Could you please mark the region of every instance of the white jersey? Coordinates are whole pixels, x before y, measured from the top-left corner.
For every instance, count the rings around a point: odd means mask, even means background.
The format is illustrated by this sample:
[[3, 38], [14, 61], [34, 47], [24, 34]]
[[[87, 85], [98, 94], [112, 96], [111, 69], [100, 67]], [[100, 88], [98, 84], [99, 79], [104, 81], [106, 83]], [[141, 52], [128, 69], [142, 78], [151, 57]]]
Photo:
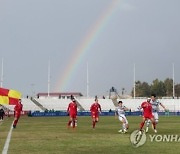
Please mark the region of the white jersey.
[[120, 116], [121, 115], [125, 115], [125, 108], [127, 107], [124, 106], [120, 107], [119, 105], [115, 110], [118, 115]]
[[152, 104], [152, 112], [158, 112], [159, 110], [159, 106], [160, 102], [158, 100], [152, 101], [151, 99], [150, 103]]
[[128, 121], [125, 115], [125, 111], [126, 107], [124, 106], [120, 107], [119, 105], [116, 109], [116, 113], [117, 113], [119, 117], [119, 121], [124, 122], [127, 124], [128, 124]]

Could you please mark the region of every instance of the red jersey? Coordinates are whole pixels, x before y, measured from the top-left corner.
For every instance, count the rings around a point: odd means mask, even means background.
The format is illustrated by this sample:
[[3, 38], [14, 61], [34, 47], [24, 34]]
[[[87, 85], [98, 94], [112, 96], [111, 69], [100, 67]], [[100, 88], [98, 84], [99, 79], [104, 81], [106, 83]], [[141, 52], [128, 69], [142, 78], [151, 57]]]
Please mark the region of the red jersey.
[[143, 109], [143, 113], [144, 117], [147, 117], [152, 116], [152, 107], [151, 103], [147, 102], [143, 102], [141, 105], [141, 106]]
[[14, 108], [15, 114], [20, 114], [22, 110], [23, 106], [21, 103], [18, 103]]
[[90, 111], [94, 113], [98, 113], [100, 111], [101, 113], [101, 107], [99, 103], [93, 103], [90, 108]]
[[19, 119], [21, 115], [21, 113], [23, 106], [21, 103], [18, 103], [14, 108], [14, 113], [15, 115], [14, 116]]
[[77, 114], [77, 104], [75, 102], [71, 102], [68, 107], [67, 112], [70, 114]]

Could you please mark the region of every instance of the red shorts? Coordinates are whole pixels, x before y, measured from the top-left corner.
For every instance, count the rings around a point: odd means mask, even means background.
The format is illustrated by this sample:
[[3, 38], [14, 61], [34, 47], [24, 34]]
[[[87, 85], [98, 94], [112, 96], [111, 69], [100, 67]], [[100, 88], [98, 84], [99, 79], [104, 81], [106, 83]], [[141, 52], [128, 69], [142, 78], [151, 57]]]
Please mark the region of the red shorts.
[[151, 119], [155, 117], [151, 114], [147, 115], [144, 115], [142, 116], [146, 119]]
[[19, 119], [21, 115], [22, 114], [15, 114], [15, 118]]
[[71, 118], [75, 119], [77, 115], [76, 113], [70, 113], [70, 118]]
[[99, 114], [96, 112], [91, 112], [91, 117], [94, 118], [99, 118]]

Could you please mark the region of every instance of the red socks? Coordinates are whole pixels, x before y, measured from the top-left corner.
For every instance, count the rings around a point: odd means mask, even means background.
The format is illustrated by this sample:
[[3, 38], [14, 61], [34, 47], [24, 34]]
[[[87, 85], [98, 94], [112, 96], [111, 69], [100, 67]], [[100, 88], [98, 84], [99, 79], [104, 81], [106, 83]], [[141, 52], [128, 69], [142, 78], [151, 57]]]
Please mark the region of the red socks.
[[140, 126], [140, 130], [142, 130], [143, 127], [145, 122], [141, 122]]
[[94, 120], [93, 122], [93, 128], [95, 128], [95, 126], [96, 122]]
[[68, 125], [69, 127], [72, 121], [70, 120], [69, 120]]

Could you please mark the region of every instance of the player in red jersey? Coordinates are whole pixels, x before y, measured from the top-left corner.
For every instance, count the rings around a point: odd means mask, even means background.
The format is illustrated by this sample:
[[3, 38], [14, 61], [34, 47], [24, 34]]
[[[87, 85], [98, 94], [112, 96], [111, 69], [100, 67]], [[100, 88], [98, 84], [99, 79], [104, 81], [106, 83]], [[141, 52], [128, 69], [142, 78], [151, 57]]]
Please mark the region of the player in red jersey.
[[92, 120], [92, 125], [94, 130], [95, 126], [99, 119], [99, 111], [101, 114], [101, 107], [99, 103], [98, 102], [97, 96], [95, 99], [95, 103], [92, 104], [90, 108]]
[[67, 113], [68, 113], [70, 118], [68, 124], [68, 128], [69, 126], [70, 128], [71, 122], [74, 129], [75, 127], [75, 121], [77, 118], [77, 106], [76, 101], [74, 97], [71, 98], [72, 100], [71, 104], [70, 102], [67, 109]]
[[15, 105], [14, 110], [14, 117], [13, 128], [16, 128], [16, 126], [21, 115], [21, 113], [23, 106], [21, 102], [21, 99], [19, 99], [19, 102]]
[[154, 116], [152, 114], [152, 106], [150, 102], [151, 99], [149, 98], [148, 97], [147, 101], [146, 101], [141, 104], [141, 108], [143, 109], [143, 119], [140, 125], [140, 131], [138, 132], [142, 133], [142, 129], [146, 120], [150, 119], [153, 125], [154, 131], [156, 133], [157, 133], [155, 119], [154, 121]]

